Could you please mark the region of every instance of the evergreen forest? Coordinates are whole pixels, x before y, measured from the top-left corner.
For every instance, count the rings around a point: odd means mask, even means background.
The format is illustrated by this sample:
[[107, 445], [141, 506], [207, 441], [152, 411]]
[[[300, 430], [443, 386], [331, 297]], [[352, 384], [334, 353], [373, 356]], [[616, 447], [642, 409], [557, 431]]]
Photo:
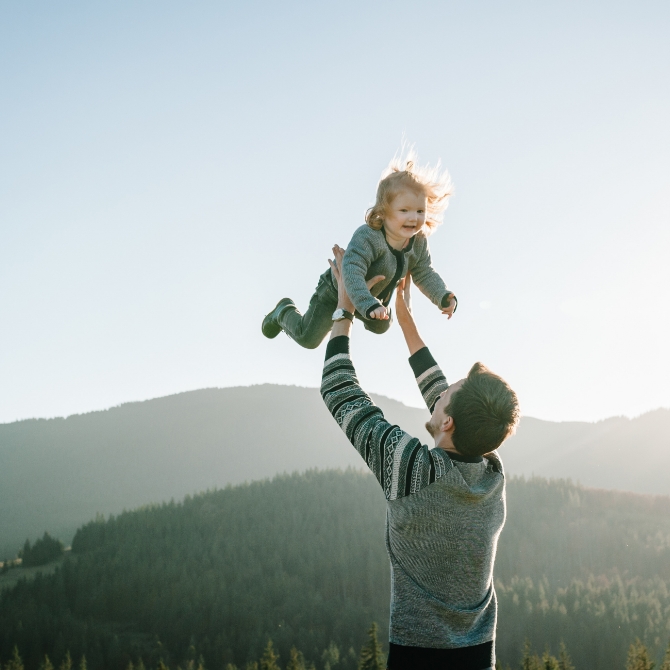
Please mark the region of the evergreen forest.
[[[390, 578], [384, 542], [385, 501], [374, 478], [356, 471], [327, 470], [288, 475], [186, 497], [183, 501], [148, 506], [107, 518], [100, 516], [80, 528], [56, 572], [24, 580], [0, 593], [0, 664], [20, 663], [27, 670], [45, 668], [45, 655], [56, 668], [80, 658], [87, 669], [170, 668], [252, 668], [270, 653], [280, 667], [356, 670], [367, 657], [366, 667], [377, 667], [379, 652], [370, 639], [371, 623], [377, 624], [382, 649], [387, 642]], [[670, 498], [582, 488], [565, 480], [511, 478], [507, 486], [508, 518], [499, 543], [495, 577], [499, 606], [497, 652], [501, 668], [574, 668], [578, 670], [626, 670], [633, 663], [661, 666], [670, 637]]]

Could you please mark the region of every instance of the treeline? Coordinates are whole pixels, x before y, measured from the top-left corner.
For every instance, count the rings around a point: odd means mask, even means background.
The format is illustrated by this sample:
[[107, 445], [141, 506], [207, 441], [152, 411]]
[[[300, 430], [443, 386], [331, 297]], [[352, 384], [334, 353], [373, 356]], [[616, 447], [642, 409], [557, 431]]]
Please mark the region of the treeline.
[[[383, 634], [388, 628], [390, 577], [384, 542], [385, 501], [374, 478], [354, 472], [326, 471], [287, 476], [185, 498], [182, 503], [168, 503], [93, 521], [78, 530], [70, 553], [55, 574], [24, 581], [0, 595], [0, 659], [9, 659], [16, 644], [28, 670], [37, 670], [45, 658], [86, 657], [89, 669], [125, 670], [140, 658], [153, 668], [161, 661], [171, 668], [202, 657], [204, 667], [219, 669], [231, 663], [242, 669], [261, 658], [269, 638], [280, 657], [288, 661], [293, 646], [321, 670], [325, 649], [339, 649], [338, 670], [356, 670], [369, 621], [377, 621]], [[579, 670], [624, 670], [628, 646], [638, 637], [655, 660], [662, 654], [670, 638], [670, 499], [585, 490], [568, 482], [514, 479], [508, 485], [508, 520], [501, 538], [496, 566], [496, 582], [500, 607], [497, 644], [499, 661], [516, 668], [522, 660], [525, 639], [542, 654], [547, 647], [558, 663], [562, 640]]]
[[57, 539], [51, 537], [46, 531], [41, 539], [37, 539], [32, 547], [28, 538], [18, 555], [22, 562], [22, 566], [27, 567], [31, 567], [44, 565], [62, 556], [64, 549], [63, 544]]
[[[526, 640], [521, 660], [518, 666], [519, 670], [577, 670], [563, 642], [557, 657], [553, 656], [547, 649], [540, 655], [532, 652], [530, 643]], [[670, 670], [670, 645], [666, 651], [662, 663], [658, 666], [654, 662], [644, 644], [637, 640], [629, 647], [626, 670], [653, 670], [657, 667], [662, 670]], [[358, 662], [358, 670], [381, 670], [386, 667], [383, 653], [377, 637], [377, 627], [374, 623], [368, 633], [368, 640], [362, 647]], [[279, 657], [274, 648], [273, 641], [269, 640], [260, 660], [247, 663], [242, 669], [231, 663], [226, 664], [224, 670], [282, 670]], [[303, 653], [292, 646], [285, 670], [316, 670], [316, 666], [306, 661]], [[340, 664], [340, 653], [337, 647], [332, 644], [322, 653], [323, 670], [331, 670]], [[17, 648], [15, 647], [12, 656], [4, 666], [0, 663], [0, 670], [26, 670]], [[201, 656], [196, 662], [193, 658], [186, 660], [183, 666], [177, 666], [176, 670], [206, 670], [203, 659]], [[68, 651], [57, 670], [74, 670], [71, 656]], [[141, 658], [135, 663], [129, 662], [126, 670], [148, 670]], [[50, 658], [46, 655], [38, 670], [56, 670]], [[83, 655], [78, 666], [78, 670], [88, 670], [87, 658]], [[170, 670], [161, 658], [156, 666], [156, 670]], [[496, 670], [512, 670], [510, 665], [503, 666], [496, 661]]]

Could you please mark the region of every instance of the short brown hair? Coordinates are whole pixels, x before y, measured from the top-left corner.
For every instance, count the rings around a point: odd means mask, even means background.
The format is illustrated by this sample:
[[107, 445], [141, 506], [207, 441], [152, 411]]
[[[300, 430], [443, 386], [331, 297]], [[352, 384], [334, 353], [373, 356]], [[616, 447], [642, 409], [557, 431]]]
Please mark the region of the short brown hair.
[[477, 362], [470, 370], [466, 379], [462, 385], [452, 396], [444, 412], [453, 418], [455, 427], [452, 436], [453, 443], [458, 452], [467, 456], [480, 456], [497, 449], [507, 437], [513, 433], [519, 420], [520, 413], [518, 399], [515, 393], [503, 379], [489, 370], [481, 363]]
[[434, 167], [416, 165], [417, 158], [414, 150], [410, 148], [406, 156], [396, 155], [384, 172], [378, 186], [375, 204], [367, 212], [365, 218], [367, 225], [376, 230], [381, 229], [389, 207], [394, 198], [401, 192], [408, 190], [426, 196], [426, 215], [424, 227], [424, 234], [431, 234], [442, 221], [442, 214], [446, 210], [449, 198], [453, 192], [452, 182], [447, 172], [441, 170], [439, 163]]

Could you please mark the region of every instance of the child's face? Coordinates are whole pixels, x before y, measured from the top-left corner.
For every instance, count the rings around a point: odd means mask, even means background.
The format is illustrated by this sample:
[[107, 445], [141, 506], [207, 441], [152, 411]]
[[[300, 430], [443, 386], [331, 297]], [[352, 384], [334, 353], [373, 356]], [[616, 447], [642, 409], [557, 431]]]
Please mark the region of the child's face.
[[394, 197], [389, 206], [383, 223], [387, 236], [396, 239], [408, 239], [415, 235], [421, 229], [425, 222], [426, 200], [425, 195], [408, 190], [400, 192]]

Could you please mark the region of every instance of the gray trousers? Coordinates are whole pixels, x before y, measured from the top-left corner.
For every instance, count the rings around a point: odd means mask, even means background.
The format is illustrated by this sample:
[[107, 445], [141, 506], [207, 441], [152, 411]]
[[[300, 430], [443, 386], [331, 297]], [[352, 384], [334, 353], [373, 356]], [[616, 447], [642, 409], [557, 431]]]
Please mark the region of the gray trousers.
[[[302, 315], [294, 305], [287, 306], [281, 313], [277, 321], [286, 334], [302, 346], [309, 349], [318, 347], [332, 328], [332, 315], [337, 306], [337, 292], [333, 286], [330, 277], [330, 270], [321, 276], [306, 313]], [[384, 334], [389, 328], [393, 318], [386, 320], [367, 319], [355, 311], [355, 317], [362, 321], [366, 330], [378, 334]]]

